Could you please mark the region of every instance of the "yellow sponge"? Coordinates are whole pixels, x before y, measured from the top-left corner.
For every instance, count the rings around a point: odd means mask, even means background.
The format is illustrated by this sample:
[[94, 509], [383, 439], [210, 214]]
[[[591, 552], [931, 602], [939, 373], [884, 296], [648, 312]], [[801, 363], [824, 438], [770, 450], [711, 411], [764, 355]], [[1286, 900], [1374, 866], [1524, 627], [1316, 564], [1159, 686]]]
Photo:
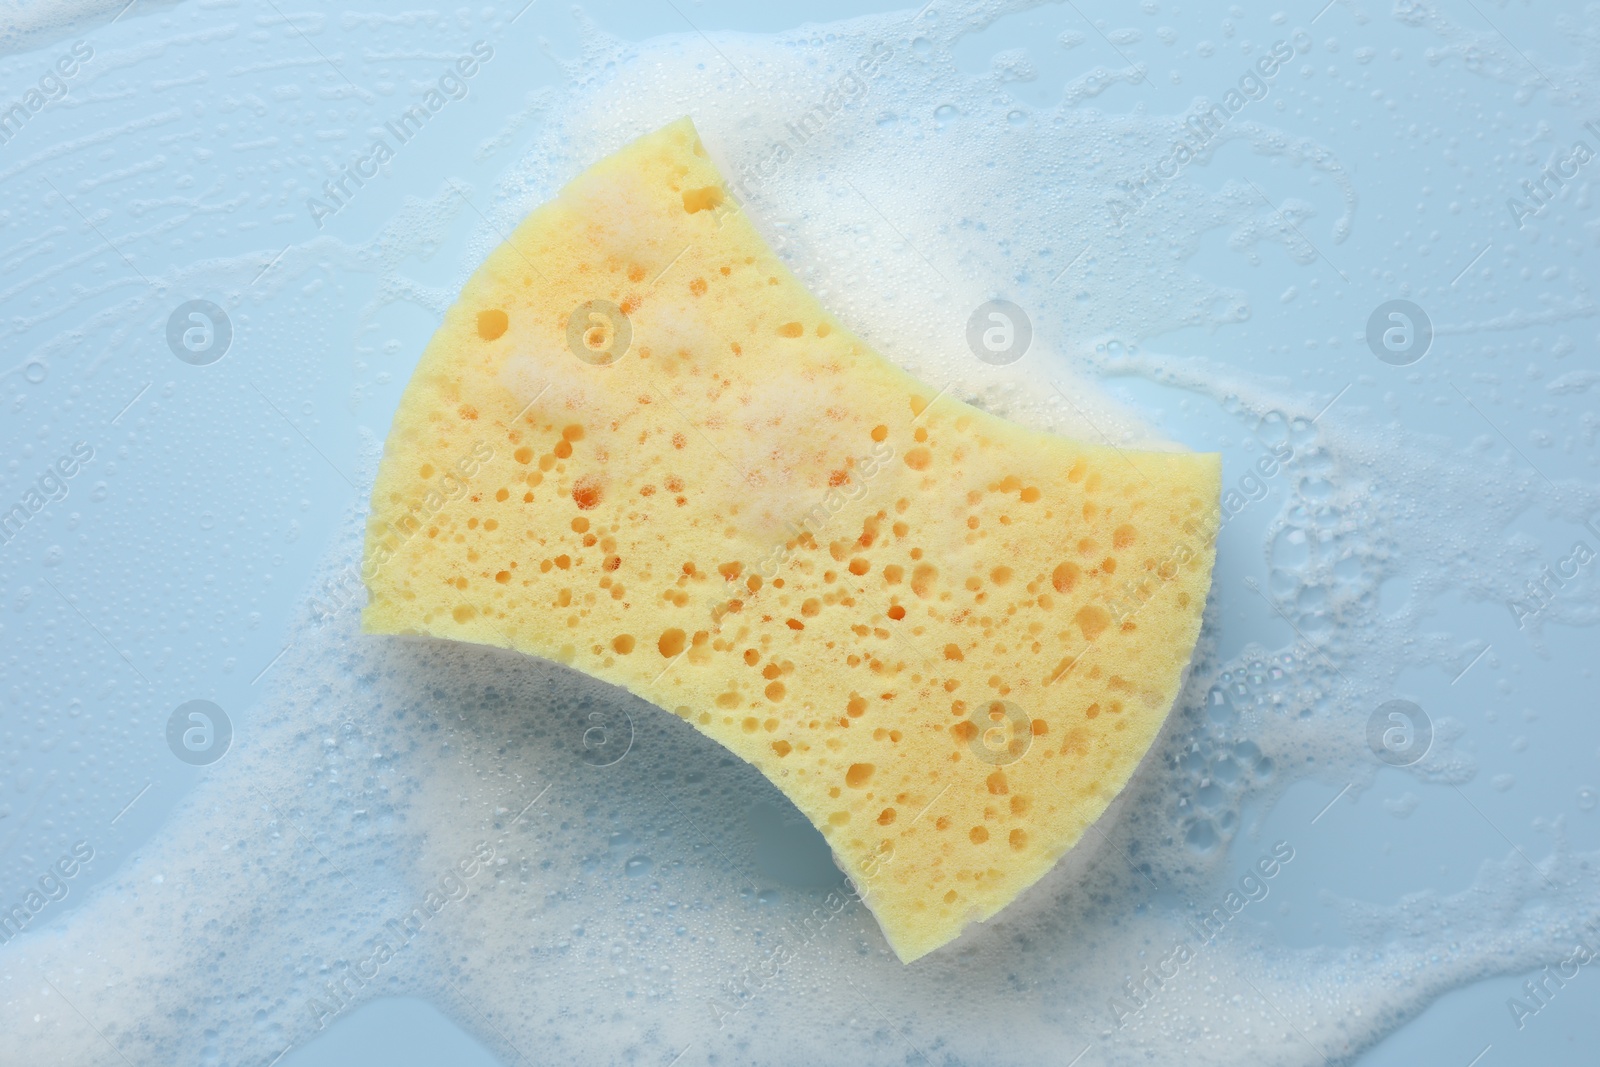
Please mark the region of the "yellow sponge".
[[887, 362], [824, 310], [738, 212], [687, 118], [642, 138], [592, 167], [524, 221], [472, 277], [425, 352], [395, 418], [376, 480], [366, 544], [367, 631], [427, 635], [515, 649], [566, 663], [668, 709], [762, 770], [821, 831], [904, 962], [951, 941], [969, 921], [989, 918], [1045, 873], [1103, 811], [1149, 748], [1174, 700], [1198, 633], [1210, 578], [1220, 467], [1215, 455], [1118, 451], [1023, 429], [926, 388]]

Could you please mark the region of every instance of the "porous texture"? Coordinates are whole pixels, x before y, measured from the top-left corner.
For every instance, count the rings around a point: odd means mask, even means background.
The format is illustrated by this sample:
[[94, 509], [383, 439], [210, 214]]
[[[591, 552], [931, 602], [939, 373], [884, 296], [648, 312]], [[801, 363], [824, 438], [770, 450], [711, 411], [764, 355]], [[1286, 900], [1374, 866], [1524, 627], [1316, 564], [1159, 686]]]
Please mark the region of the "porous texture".
[[686, 118], [639, 140], [588, 170], [525, 220], [472, 277], [425, 352], [394, 420], [376, 482], [366, 543], [367, 632], [468, 640], [554, 659], [637, 693], [703, 731], [766, 774], [822, 832], [904, 962], [920, 957], [997, 912], [1048, 870], [1106, 808], [1150, 746], [1172, 705], [1199, 631], [1214, 553], [1208, 518], [1220, 491], [1216, 455], [1121, 451], [1025, 430], [940, 394], [897, 370], [826, 312], [780, 262], [735, 204]]

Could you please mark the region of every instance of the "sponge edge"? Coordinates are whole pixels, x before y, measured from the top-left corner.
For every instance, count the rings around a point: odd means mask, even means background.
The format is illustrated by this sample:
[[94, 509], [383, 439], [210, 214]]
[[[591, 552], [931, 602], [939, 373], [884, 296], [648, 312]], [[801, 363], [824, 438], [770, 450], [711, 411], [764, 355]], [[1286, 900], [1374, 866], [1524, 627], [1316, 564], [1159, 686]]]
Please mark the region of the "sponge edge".
[[1214, 555], [1221, 464], [1215, 455], [1118, 451], [1023, 429], [929, 389], [888, 363], [830, 315], [770, 251], [731, 198], [686, 118], [599, 162], [527, 218], [473, 275], [423, 355], [394, 420], [374, 487], [363, 571], [371, 595], [362, 620], [369, 633], [420, 634], [510, 648], [564, 662], [671, 711], [761, 769], [821, 831], [902, 961], [915, 960], [997, 912], [1050, 869], [1122, 789], [1163, 725], [1197, 639]]

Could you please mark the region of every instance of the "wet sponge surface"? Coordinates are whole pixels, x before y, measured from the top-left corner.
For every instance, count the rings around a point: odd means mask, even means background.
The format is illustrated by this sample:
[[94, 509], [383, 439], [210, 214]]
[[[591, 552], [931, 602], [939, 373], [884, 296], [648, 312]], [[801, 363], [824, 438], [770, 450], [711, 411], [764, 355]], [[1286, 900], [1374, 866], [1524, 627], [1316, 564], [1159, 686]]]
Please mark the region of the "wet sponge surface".
[[366, 631], [467, 640], [554, 659], [636, 693], [703, 731], [766, 774], [822, 832], [902, 961], [916, 959], [1004, 907], [1071, 848], [1127, 781], [1172, 707], [1199, 630], [1210, 577], [1220, 465], [1216, 455], [1115, 450], [1027, 430], [972, 408], [904, 375], [833, 318], [783, 265], [732, 201], [687, 118], [642, 138], [592, 167], [524, 221], [471, 278], [424, 354], [397, 412], [375, 483], [365, 551]]

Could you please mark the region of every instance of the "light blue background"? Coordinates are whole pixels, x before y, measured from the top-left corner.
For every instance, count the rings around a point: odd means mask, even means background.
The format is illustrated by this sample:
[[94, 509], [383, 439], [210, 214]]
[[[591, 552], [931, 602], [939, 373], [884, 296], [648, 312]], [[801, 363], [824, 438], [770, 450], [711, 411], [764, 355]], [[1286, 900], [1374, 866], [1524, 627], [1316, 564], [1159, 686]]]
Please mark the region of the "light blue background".
[[[108, 52], [154, 37], [237, 20], [250, 32], [173, 48], [84, 88], [101, 97], [94, 128], [165, 106], [173, 120], [15, 170], [82, 129], [73, 103], [47, 108], [0, 152], [0, 320], [8, 325], [0, 386], [9, 499], [75, 439], [93, 440], [98, 457], [69, 493], [0, 552], [0, 609], [8, 653], [39, 627], [59, 628], [58, 663], [6, 662], [5, 752], [25, 753], [0, 778], [0, 892], [13, 893], [74, 839], [90, 838], [99, 855], [49, 920], [59, 922], [116, 863], [149, 838], [200, 774], [173, 761], [162, 736], [167, 710], [194, 696], [216, 700], [247, 730], [256, 683], [307, 608], [305, 578], [353, 496], [362, 424], [382, 431], [435, 320], [413, 304], [391, 304], [360, 324], [352, 311], [372, 298], [372, 275], [329, 260], [304, 262], [270, 309], [238, 313], [231, 352], [213, 367], [186, 367], [160, 347], [101, 326], [36, 370], [19, 362], [41, 342], [117, 303], [116, 279], [279, 247], [314, 236], [303, 202], [323, 159], [347, 160], [362, 138], [318, 143], [315, 132], [336, 125], [358, 131], [410, 100], [406, 85], [372, 103], [265, 100], [250, 67], [272, 57], [305, 60], [307, 45], [264, 5], [187, 5], [134, 11], [115, 25], [78, 33]], [[1593, 233], [1545, 220], [1542, 243], [1511, 232], [1504, 202], [1518, 178], [1537, 174], [1551, 145], [1522, 145], [1531, 124], [1547, 121], [1558, 145], [1578, 136], [1581, 109], [1552, 107], [1544, 85], [1518, 96], [1525, 70], [1498, 84], [1428, 58], [1433, 41], [1380, 7], [1293, 10], [1275, 27], [1267, 10], [1162, 4], [1158, 18], [1112, 3], [1078, 3], [1011, 15], [959, 44], [959, 62], [979, 74], [1000, 50], [1025, 48], [1038, 77], [1005, 86], [1024, 110], [1050, 107], [1071, 77], [1124, 62], [1096, 30], [1136, 24], [1145, 32], [1121, 52], [1150, 68], [1145, 84], [1116, 86], [1092, 103], [1105, 112], [1174, 113], [1231, 83], [1246, 64], [1221, 22], [1260, 42], [1309, 24], [1316, 44], [1252, 117], [1328, 143], [1354, 171], [1362, 202], [1350, 240], [1335, 244], [1327, 226], [1342, 210], [1333, 184], [1232, 143], [1212, 162], [1208, 185], [1248, 176], [1276, 204], [1290, 197], [1314, 203], [1317, 260], [1303, 266], [1269, 243], [1252, 265], [1212, 231], [1190, 267], [1252, 294], [1249, 322], [1156, 338], [1152, 346], [1285, 380], [1308, 396], [1341, 397], [1327, 420], [1365, 409], [1459, 448], [1504, 433], [1549, 477], [1595, 480], [1595, 447], [1561, 448], [1587, 409], [1517, 384], [1597, 362], [1592, 313], [1557, 325], [1490, 332], [1449, 327], [1593, 286]], [[1342, 943], [1320, 892], [1384, 902], [1426, 889], [1457, 893], [1513, 842], [1540, 859], [1552, 840], [1534, 821], [1560, 815], [1575, 850], [1600, 848], [1600, 813], [1579, 807], [1579, 789], [1600, 784], [1591, 630], [1548, 628], [1546, 656], [1520, 635], [1504, 606], [1460, 597], [1432, 620], [1465, 648], [1494, 648], [1458, 684], [1439, 674], [1406, 679], [1402, 694], [1463, 723], [1481, 770], [1460, 796], [1393, 771], [1307, 826], [1337, 790], [1313, 780], [1297, 783], [1265, 818], [1265, 837], [1306, 841], [1269, 922], [1290, 945]], [[1585, 972], [1518, 1034], [1504, 1005], [1524, 976], [1501, 977], [1450, 993], [1357, 1061], [1365, 1067], [1418, 1064], [1485, 1064], [1594, 1062], [1600, 981]], [[534, 138], [532, 123], [486, 160], [474, 154], [535, 87], [561, 84], [556, 63], [502, 59], [485, 66], [465, 99], [329, 224], [329, 233], [356, 242], [449, 178], [483, 195]], [[286, 1066], [496, 1062], [429, 1005], [396, 999], [364, 1006], [279, 1062]], [[858, 3], [678, 3], [588, 4], [598, 25], [628, 40], [697, 28], [768, 31], [896, 7]], [[1295, 636], [1242, 583], [1268, 580], [1260, 547], [1282, 487], [1228, 526], [1217, 577], [1224, 657], [1253, 640], [1281, 648]], [[1107, 386], [1190, 446], [1224, 452], [1230, 481], [1243, 469], [1248, 425], [1219, 408], [1136, 378], [1112, 378]], [[1441, 332], [1424, 362], [1407, 369], [1380, 364], [1358, 338], [1373, 306], [1404, 293], [1426, 306]], [[1482, 5], [1487, 18], [1555, 78], [1581, 58], [1553, 27], [1556, 4]], [[316, 42], [366, 83], [386, 64], [419, 81], [436, 76], [441, 60], [387, 62], [362, 55], [372, 42], [331, 9]], [[578, 39], [570, 12], [539, 4], [505, 33], [524, 49], [543, 36], [554, 56], [574, 55]], [[475, 217], [463, 216], [429, 261], [407, 266], [423, 284], [452, 287]], [[128, 675], [104, 681], [73, 665], [84, 648], [106, 652], [96, 626], [152, 681], [153, 700]], [[73, 38], [0, 60], [0, 98], [14, 99]], [[386, 29], [385, 47], [442, 52], [492, 31], [474, 8], [449, 43]], [[1529, 513], [1516, 526], [1559, 559], [1578, 531]], [[1380, 803], [1410, 790], [1422, 799], [1409, 819], [1395, 819]], [[199, 270], [170, 301], [220, 295]], [[1594, 222], [1589, 203], [1563, 205], [1564, 219]], [[96, 176], [148, 164], [154, 168], [102, 185]], [[1157, 39], [1157, 23], [1180, 28], [1176, 47]], [[1493, 425], [1456, 398], [1452, 385], [1471, 395]], [[199, 195], [205, 210], [156, 203]], [[1490, 787], [1497, 774], [1516, 776], [1510, 792]], [[1577, 351], [1552, 363], [1564, 334]], [[1085, 35], [1071, 50], [1058, 43], [1063, 31]], [[1456, 280], [1491, 241], [1497, 249]]]

